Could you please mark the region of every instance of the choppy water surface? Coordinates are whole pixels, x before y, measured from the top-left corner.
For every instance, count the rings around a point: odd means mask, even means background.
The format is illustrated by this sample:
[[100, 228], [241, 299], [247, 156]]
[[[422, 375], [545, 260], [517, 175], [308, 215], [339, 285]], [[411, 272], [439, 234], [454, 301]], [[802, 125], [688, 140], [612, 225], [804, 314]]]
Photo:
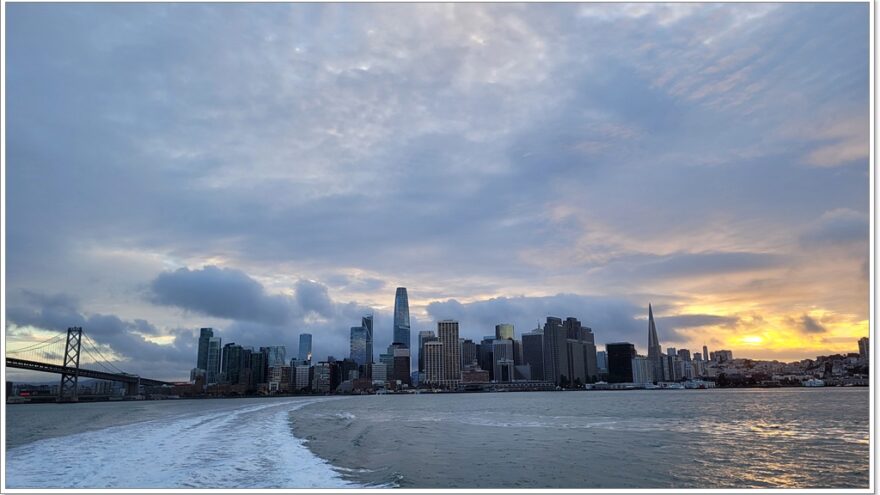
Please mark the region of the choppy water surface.
[[7, 486], [17, 488], [100, 487], [151, 488], [221, 487], [225, 488], [370, 487], [594, 488], [629, 487], [735, 487], [866, 488], [869, 481], [869, 394], [867, 388], [783, 389], [456, 394], [314, 398], [176, 401], [125, 403], [18, 405], [7, 407]]
[[869, 487], [869, 389], [826, 389], [783, 389], [616, 391], [378, 396], [307, 406], [293, 414], [296, 433], [305, 437], [311, 450], [337, 466], [348, 469], [344, 477], [360, 483], [389, 483], [402, 487], [560, 488], [743, 487]]

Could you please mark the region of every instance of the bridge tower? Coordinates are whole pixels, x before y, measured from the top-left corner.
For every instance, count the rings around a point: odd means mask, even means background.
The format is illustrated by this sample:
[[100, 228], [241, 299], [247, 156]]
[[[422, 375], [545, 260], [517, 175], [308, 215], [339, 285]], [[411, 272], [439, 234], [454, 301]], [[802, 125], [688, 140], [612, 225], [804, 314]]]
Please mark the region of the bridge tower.
[[63, 365], [65, 369], [74, 368], [73, 374], [66, 373], [62, 374], [58, 400], [60, 402], [76, 402], [78, 399], [78, 380], [82, 331], [82, 327], [70, 327], [67, 331], [67, 337], [65, 349]]

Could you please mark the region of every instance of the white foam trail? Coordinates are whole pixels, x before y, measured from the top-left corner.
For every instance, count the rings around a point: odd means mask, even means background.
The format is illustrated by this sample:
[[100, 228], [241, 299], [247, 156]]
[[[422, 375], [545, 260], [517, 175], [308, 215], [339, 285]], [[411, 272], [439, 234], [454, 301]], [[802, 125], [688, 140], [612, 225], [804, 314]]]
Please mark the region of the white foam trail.
[[291, 433], [288, 412], [325, 399], [298, 400], [251, 405], [215, 413], [185, 415], [91, 431], [73, 435], [42, 440], [7, 451], [7, 487], [12, 488], [333, 488], [354, 486], [341, 478], [331, 465], [313, 454]]

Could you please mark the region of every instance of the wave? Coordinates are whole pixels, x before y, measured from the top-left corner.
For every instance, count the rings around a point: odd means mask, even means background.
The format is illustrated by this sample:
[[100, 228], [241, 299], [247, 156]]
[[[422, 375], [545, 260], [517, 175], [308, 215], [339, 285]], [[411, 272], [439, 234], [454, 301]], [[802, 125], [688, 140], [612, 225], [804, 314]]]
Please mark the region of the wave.
[[289, 412], [326, 399], [274, 402], [209, 413], [193, 413], [42, 440], [7, 450], [7, 488], [340, 488], [357, 486], [346, 480], [327, 462], [311, 453], [301, 440], [290, 434]]

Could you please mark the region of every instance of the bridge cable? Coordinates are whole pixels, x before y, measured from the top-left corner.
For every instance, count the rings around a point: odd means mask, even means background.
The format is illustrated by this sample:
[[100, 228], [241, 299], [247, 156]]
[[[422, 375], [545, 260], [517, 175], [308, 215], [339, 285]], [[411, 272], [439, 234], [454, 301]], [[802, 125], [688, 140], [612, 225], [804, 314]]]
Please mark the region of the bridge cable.
[[6, 354], [14, 354], [26, 351], [34, 350], [43, 346], [49, 345], [49, 344], [62, 338], [66, 337], [66, 334], [59, 334], [55, 336], [42, 342], [26, 346], [19, 349], [9, 350], [7, 348]]
[[[84, 336], [87, 342], [92, 348], [96, 352], [103, 358], [106, 363], [113, 368], [117, 370], [118, 373], [125, 374], [129, 374], [116, 366], [100, 352], [97, 345], [91, 338], [84, 334]], [[87, 349], [90, 346], [86, 346]]]

